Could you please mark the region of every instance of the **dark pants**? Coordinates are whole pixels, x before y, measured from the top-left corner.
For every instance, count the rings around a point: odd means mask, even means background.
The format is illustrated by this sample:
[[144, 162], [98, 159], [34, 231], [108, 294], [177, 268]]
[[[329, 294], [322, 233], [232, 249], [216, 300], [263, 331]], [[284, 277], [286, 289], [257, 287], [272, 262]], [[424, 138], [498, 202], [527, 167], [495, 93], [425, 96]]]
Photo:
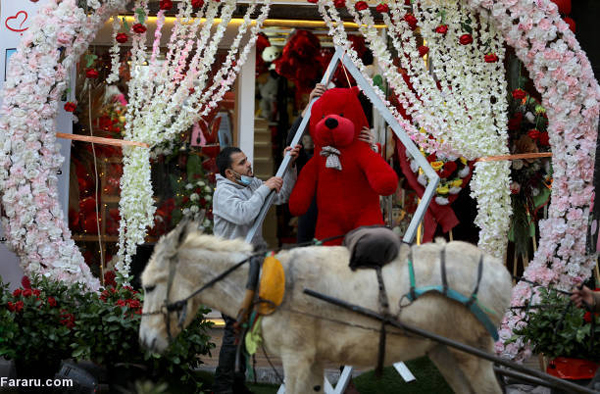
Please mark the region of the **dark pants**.
[[314, 197], [309, 208], [306, 213], [298, 218], [297, 241], [298, 243], [302, 243], [309, 242], [313, 240], [315, 235], [315, 231], [318, 213], [316, 199], [316, 197]]
[[215, 394], [236, 393], [244, 393], [249, 392], [245, 386], [245, 372], [246, 368], [245, 357], [242, 351], [240, 358], [239, 367], [240, 371], [235, 371], [237, 346], [235, 342], [236, 338], [234, 330], [235, 319], [229, 316], [222, 314], [225, 324], [222, 343], [219, 355], [219, 360], [215, 375], [215, 380], [213, 386], [213, 391]]

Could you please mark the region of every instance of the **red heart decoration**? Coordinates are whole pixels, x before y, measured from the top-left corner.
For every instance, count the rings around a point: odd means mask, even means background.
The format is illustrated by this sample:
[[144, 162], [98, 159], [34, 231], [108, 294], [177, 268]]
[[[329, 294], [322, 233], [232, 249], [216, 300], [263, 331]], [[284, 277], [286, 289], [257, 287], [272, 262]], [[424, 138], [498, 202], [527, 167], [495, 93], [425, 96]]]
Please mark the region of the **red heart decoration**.
[[[7, 18], [5, 22], [5, 26], [10, 30], [16, 32], [22, 32], [28, 30], [29, 27], [23, 28], [23, 24], [27, 21], [28, 17], [27, 11], [21, 11], [17, 12], [17, 14], [13, 16]], [[10, 27], [9, 23], [14, 26], [15, 27]]]

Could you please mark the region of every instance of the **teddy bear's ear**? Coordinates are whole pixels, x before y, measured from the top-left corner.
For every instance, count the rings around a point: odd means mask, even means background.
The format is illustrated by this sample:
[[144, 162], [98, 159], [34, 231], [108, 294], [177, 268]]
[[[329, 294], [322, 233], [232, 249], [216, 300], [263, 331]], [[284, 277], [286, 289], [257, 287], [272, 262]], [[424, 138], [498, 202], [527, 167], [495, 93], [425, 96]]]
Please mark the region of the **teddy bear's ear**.
[[360, 92], [360, 88], [358, 86], [354, 86], [350, 88], [355, 95], [358, 96]]

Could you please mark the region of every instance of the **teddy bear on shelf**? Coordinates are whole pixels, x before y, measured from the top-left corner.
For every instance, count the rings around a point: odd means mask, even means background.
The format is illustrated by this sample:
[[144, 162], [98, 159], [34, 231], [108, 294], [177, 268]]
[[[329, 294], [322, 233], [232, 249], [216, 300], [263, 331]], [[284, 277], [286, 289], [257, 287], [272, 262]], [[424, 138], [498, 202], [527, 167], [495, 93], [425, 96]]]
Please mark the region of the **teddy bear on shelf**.
[[[384, 224], [379, 199], [380, 194], [386, 196], [394, 193], [397, 187], [398, 181], [396, 173], [379, 154], [375, 153], [367, 143], [358, 140], [361, 129], [369, 126], [358, 97], [358, 87], [329, 89], [313, 104], [310, 119], [310, 133], [315, 145], [315, 153], [302, 170], [290, 197], [289, 202], [290, 212], [294, 215], [302, 215], [307, 211], [315, 195], [318, 209], [315, 237], [320, 240], [344, 234], [360, 226]], [[342, 237], [325, 243], [332, 245], [341, 244]]]

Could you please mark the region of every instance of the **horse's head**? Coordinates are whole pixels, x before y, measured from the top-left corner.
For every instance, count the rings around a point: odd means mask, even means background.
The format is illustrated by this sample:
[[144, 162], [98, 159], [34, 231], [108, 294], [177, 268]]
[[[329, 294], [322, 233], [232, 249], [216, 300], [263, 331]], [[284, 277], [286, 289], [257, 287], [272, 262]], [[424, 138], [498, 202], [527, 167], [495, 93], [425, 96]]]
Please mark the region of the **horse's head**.
[[196, 310], [191, 301], [181, 305], [172, 305], [177, 301], [183, 299], [193, 291], [191, 281], [181, 280], [182, 273], [180, 269], [180, 248], [190, 234], [199, 232], [198, 223], [182, 220], [176, 228], [161, 238], [155, 248], [151, 258], [142, 275], [142, 284], [144, 291], [144, 298], [140, 331], [140, 341], [142, 345], [156, 352], [163, 352], [168, 347], [170, 339], [178, 335], [184, 327], [194, 319]]

